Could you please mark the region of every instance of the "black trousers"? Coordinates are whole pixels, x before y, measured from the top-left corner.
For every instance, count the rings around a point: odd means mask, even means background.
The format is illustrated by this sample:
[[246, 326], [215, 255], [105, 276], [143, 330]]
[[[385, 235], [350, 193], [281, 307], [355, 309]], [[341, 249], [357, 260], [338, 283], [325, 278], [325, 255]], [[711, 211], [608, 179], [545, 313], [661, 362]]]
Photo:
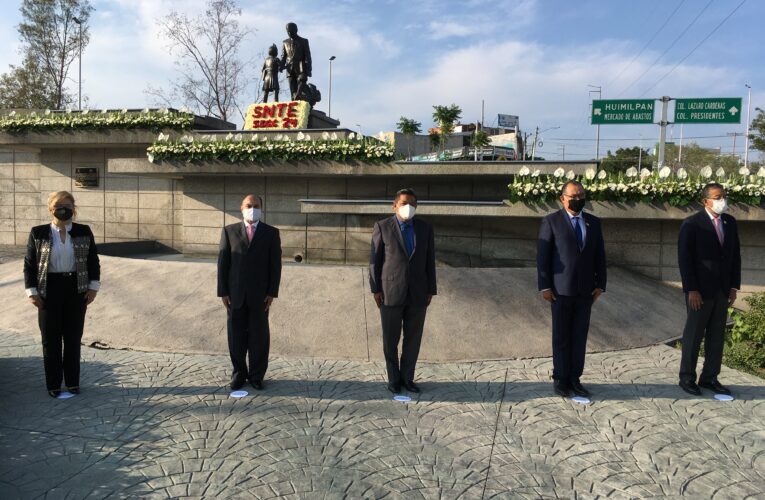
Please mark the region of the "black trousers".
[[[383, 305], [380, 307], [383, 338], [383, 347], [387, 371], [388, 381], [395, 384], [405, 382], [414, 381], [415, 373], [415, 368], [419, 353], [426, 314], [428, 306], [414, 306], [410, 305], [392, 306]], [[402, 355], [399, 362], [398, 351], [398, 344], [401, 337], [403, 327]]]
[[682, 337], [682, 353], [679, 377], [682, 382], [696, 381], [696, 369], [702, 340], [704, 340], [705, 348], [705, 356], [703, 368], [699, 378], [699, 382], [710, 382], [716, 380], [720, 372], [723, 353], [725, 328], [727, 319], [728, 297], [720, 291], [712, 298], [704, 298], [702, 306], [699, 311], [694, 311], [689, 307], [686, 293], [687, 318]]
[[557, 295], [555, 301], [551, 304], [552, 318], [553, 379], [574, 381], [580, 378], [584, 369], [587, 337], [589, 328], [593, 300], [591, 295], [567, 296]]
[[[228, 315], [228, 343], [231, 361], [233, 366], [232, 379], [242, 382], [248, 378], [251, 382], [262, 381], [267, 370], [270, 344], [270, 333], [268, 315], [264, 308], [265, 304], [262, 299], [251, 300], [247, 296], [241, 308], [231, 308]], [[249, 370], [246, 360], [249, 353]]]
[[86, 309], [85, 294], [77, 292], [77, 279], [75, 273], [47, 273], [47, 295], [44, 299], [44, 306], [38, 310], [38, 321], [41, 332], [46, 383], [48, 391], [61, 389], [62, 379], [68, 388], [79, 387], [80, 365], [80, 344], [83, 332]]

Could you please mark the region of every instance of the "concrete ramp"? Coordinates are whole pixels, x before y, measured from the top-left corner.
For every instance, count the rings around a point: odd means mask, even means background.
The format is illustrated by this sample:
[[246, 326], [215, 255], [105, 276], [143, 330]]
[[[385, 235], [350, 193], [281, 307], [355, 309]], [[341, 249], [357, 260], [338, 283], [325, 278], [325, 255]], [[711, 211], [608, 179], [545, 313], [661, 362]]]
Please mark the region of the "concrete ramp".
[[[144, 260], [103, 256], [102, 261], [102, 291], [87, 313], [84, 343], [99, 342], [111, 347], [158, 351], [205, 353], [227, 353], [225, 310], [216, 294], [216, 267], [213, 261]], [[550, 356], [550, 309], [536, 291], [536, 270], [528, 268], [438, 268], [439, 295], [435, 297], [428, 313], [420, 359], [433, 361], [501, 359]], [[284, 266], [280, 296], [274, 303], [271, 315], [272, 354], [276, 356], [366, 360], [383, 359], [379, 315], [367, 285], [366, 268], [342, 266], [315, 266], [295, 264]], [[610, 268], [608, 292], [595, 304], [588, 346], [590, 351], [614, 350], [654, 344], [681, 335], [685, 315], [682, 292], [622, 269]], [[24, 298], [21, 260], [0, 264], [0, 300], [4, 305], [0, 329], [38, 337], [36, 309]]]

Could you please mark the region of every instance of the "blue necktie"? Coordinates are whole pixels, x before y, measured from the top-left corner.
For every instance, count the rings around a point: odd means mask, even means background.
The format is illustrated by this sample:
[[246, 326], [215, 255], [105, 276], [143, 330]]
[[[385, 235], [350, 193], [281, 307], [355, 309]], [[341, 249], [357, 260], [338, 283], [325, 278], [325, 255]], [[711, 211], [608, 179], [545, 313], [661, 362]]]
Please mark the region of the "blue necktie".
[[577, 216], [578, 217], [573, 217], [575, 234], [576, 234], [577, 243], [580, 250], [582, 250], [583, 246], [583, 234], [581, 226], [579, 221], [579, 217]]
[[405, 244], [406, 249], [408, 256], [412, 257], [411, 256], [413, 252], [413, 244], [411, 230], [411, 224], [402, 224], [402, 234]]

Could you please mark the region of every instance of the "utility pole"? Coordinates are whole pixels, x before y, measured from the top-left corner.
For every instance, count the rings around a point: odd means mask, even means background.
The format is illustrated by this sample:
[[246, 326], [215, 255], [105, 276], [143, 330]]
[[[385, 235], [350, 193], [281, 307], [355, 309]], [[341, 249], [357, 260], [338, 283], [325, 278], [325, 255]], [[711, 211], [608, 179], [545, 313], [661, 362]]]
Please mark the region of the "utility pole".
[[[599, 150], [600, 128], [600, 123], [596, 127], [596, 161], [599, 160]], [[587, 86], [598, 90], [589, 90], [590, 96], [597, 91], [599, 101], [602, 97], [602, 86], [589, 85]]]
[[563, 144], [561, 145], [562, 151], [562, 161], [565, 161], [565, 144]]
[[641, 170], [642, 162], [642, 134], [640, 134], [639, 151], [639, 159], [638, 168], [639, 172]]
[[746, 123], [745, 144], [744, 162], [744, 166], [748, 168], [748, 161], [749, 139], [750, 113], [751, 107], [751, 87], [749, 84], [745, 84], [748, 90], [747, 109]]
[[328, 117], [331, 118], [331, 112], [332, 90], [332, 62], [337, 58], [334, 55], [329, 58], [329, 86], [328, 109]]
[[733, 146], [732, 155], [735, 159], [736, 144], [736, 140], [737, 136], [739, 136], [743, 134], [739, 132], [733, 132], [731, 133], [727, 133], [728, 136], [732, 136], [733, 138]]
[[671, 99], [668, 95], [661, 98], [662, 105], [660, 127], [659, 153], [657, 169], [664, 167], [665, 153], [666, 133], [668, 109], [668, 104]]
[[679, 152], [678, 150], [678, 164], [682, 166], [682, 156], [683, 136], [683, 124], [681, 124], [680, 127]]
[[539, 131], [538, 125], [535, 129], [534, 137], [534, 141], [532, 147], [531, 161], [533, 162], [535, 159], [535, 153]]
[[481, 115], [481, 121], [480, 126], [481, 124], [481, 130], [483, 130], [484, 124], [484, 114], [485, 106], [485, 102], [482, 98]]

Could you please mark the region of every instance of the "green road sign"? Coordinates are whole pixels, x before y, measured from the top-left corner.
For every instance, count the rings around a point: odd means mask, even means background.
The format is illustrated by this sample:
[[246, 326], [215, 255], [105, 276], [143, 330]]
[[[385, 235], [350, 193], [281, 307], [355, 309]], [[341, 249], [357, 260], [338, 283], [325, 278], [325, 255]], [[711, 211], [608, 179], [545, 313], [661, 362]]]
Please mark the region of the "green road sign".
[[674, 123], [741, 123], [742, 98], [683, 98], [675, 100], [675, 110]]
[[655, 99], [632, 99], [630, 100], [593, 100], [592, 107], [592, 124], [638, 124], [653, 123]]

